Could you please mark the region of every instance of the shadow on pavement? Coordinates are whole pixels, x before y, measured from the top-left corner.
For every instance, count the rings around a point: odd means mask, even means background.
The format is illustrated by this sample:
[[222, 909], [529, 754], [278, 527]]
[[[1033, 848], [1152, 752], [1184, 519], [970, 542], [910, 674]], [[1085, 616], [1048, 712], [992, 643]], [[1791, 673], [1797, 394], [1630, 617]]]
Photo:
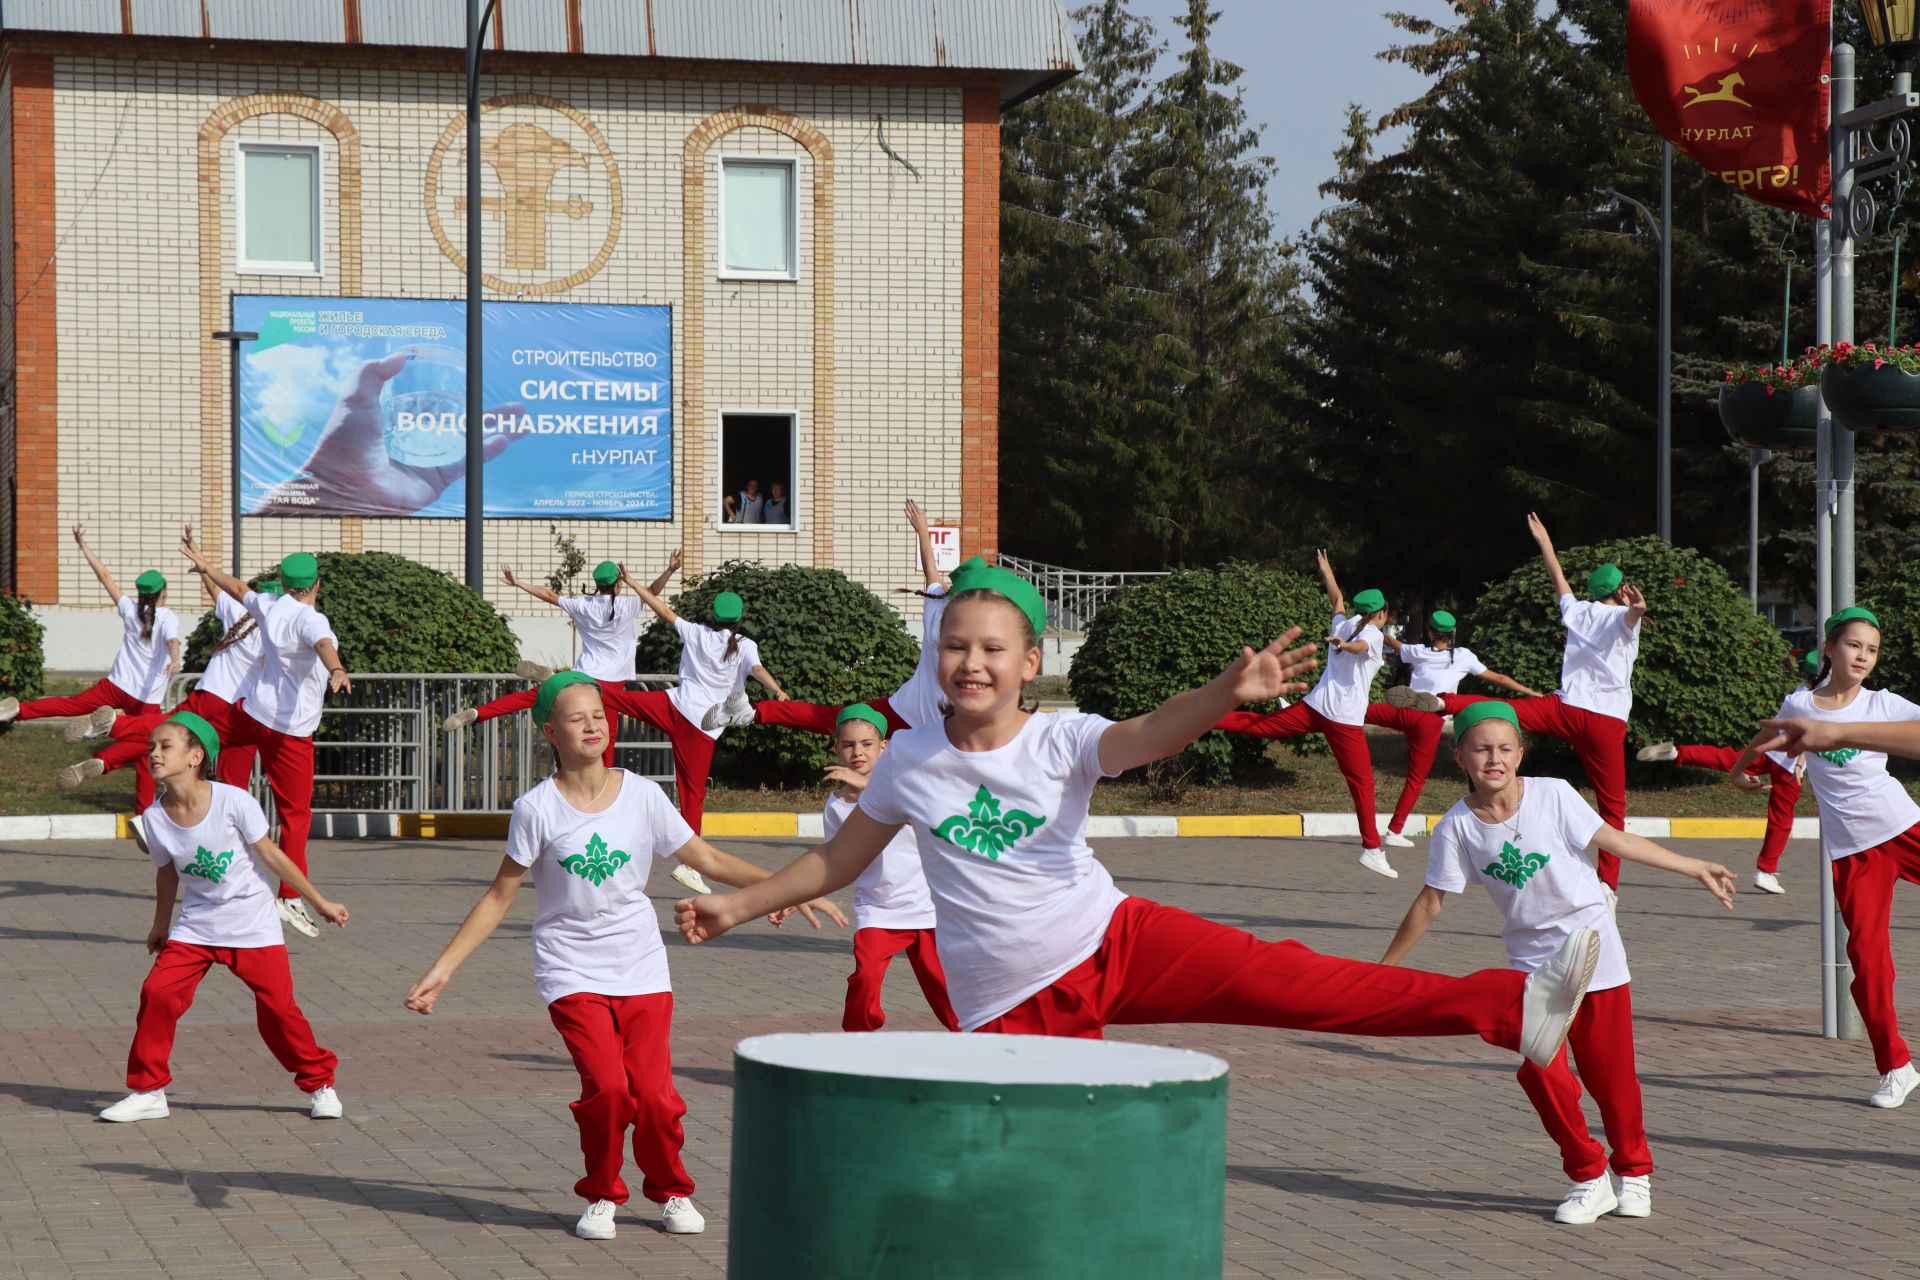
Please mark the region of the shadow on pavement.
[[1362, 1180], [1322, 1170], [1228, 1164], [1227, 1176], [1234, 1181], [1251, 1183], [1293, 1193], [1381, 1205], [1454, 1210], [1467, 1209], [1540, 1218], [1550, 1217], [1551, 1209], [1540, 1198], [1456, 1190], [1428, 1190]]
[[[282, 1196], [296, 1196], [388, 1212], [407, 1212], [445, 1221], [472, 1222], [556, 1232], [570, 1231], [570, 1220], [522, 1202], [512, 1204], [449, 1192], [445, 1186], [366, 1177], [349, 1178], [303, 1171], [280, 1174], [252, 1171], [183, 1170], [129, 1163], [107, 1162], [85, 1166], [103, 1174], [139, 1177], [156, 1184], [184, 1186], [204, 1209], [215, 1210], [225, 1207], [229, 1191], [263, 1191]], [[461, 1187], [473, 1191], [521, 1193], [517, 1187]]]

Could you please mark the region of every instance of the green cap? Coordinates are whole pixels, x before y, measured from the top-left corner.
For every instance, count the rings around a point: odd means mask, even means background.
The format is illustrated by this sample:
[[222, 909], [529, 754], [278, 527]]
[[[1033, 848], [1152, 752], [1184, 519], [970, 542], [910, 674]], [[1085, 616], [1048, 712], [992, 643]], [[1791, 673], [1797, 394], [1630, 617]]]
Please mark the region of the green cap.
[[1386, 606], [1386, 599], [1383, 592], [1377, 589], [1367, 589], [1359, 592], [1352, 598], [1352, 604], [1358, 613], [1369, 614], [1383, 610]]
[[1046, 606], [1038, 590], [1027, 579], [1005, 568], [987, 565], [976, 557], [955, 571], [952, 580], [952, 595], [956, 597], [965, 592], [979, 590], [1001, 595], [1024, 614], [1032, 627], [1036, 639], [1045, 632], [1047, 621]]
[[595, 567], [592, 573], [593, 580], [598, 584], [603, 586], [610, 585], [618, 581], [621, 575], [620, 565], [611, 560], [604, 560]]
[[1817, 649], [1812, 649], [1805, 654], [1802, 660], [1802, 667], [1805, 674], [1809, 679], [1817, 677], [1821, 663], [1821, 652]]
[[256, 590], [259, 594], [278, 596], [284, 595], [284, 589], [280, 581], [275, 578], [269, 578], [260, 582]]
[[975, 554], [959, 564], [954, 571], [956, 575], [970, 573], [990, 567], [981, 555]]
[[220, 749], [220, 742], [217, 732], [207, 720], [192, 712], [177, 711], [164, 722], [182, 725], [201, 744], [210, 763], [217, 763]]
[[1620, 587], [1624, 580], [1624, 574], [1617, 564], [1609, 562], [1601, 564], [1587, 579], [1587, 589], [1590, 597], [1597, 599], [1610, 595]]
[[712, 615], [715, 620], [721, 622], [738, 622], [743, 615], [744, 603], [740, 595], [731, 591], [724, 591], [715, 596], [712, 606]]
[[319, 567], [315, 556], [305, 552], [289, 554], [280, 563], [279, 578], [288, 591], [301, 591], [313, 586], [319, 575]]
[[1429, 620], [1430, 624], [1435, 631], [1443, 633], [1450, 633], [1456, 630], [1457, 625], [1455, 615], [1445, 610], [1436, 610], [1431, 613]]
[[1852, 621], [1866, 621], [1877, 629], [1881, 626], [1876, 615], [1865, 607], [1853, 606], [1837, 611], [1826, 620], [1822, 633], [1830, 637], [1836, 629]]
[[1469, 704], [1453, 716], [1453, 730], [1456, 743], [1462, 741], [1468, 731], [1476, 725], [1489, 720], [1499, 720], [1509, 723], [1518, 731], [1520, 727], [1516, 711], [1508, 702], [1496, 699], [1490, 699]]
[[150, 569], [139, 574], [135, 581], [137, 591], [143, 595], [156, 595], [166, 588], [166, 579], [159, 571]]
[[837, 715], [835, 724], [837, 729], [851, 720], [860, 720], [872, 725], [883, 740], [888, 736], [888, 726], [885, 717], [867, 703], [863, 702], [847, 705]]
[[536, 727], [545, 727], [555, 701], [561, 692], [572, 685], [589, 684], [598, 688], [599, 681], [584, 672], [570, 670], [557, 672], [548, 678], [539, 686], [532, 710], [532, 716]]

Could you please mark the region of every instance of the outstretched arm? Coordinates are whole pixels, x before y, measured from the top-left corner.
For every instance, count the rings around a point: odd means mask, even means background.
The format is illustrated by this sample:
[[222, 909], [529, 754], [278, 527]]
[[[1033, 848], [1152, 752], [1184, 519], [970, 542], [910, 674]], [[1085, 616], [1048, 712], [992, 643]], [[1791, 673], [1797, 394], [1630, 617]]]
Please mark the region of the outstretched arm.
[[321, 918], [343, 928], [349, 918], [346, 906], [325, 898], [273, 840], [264, 837], [253, 844], [254, 855], [271, 876], [289, 885], [312, 905]]
[[1550, 536], [1543, 522], [1536, 513], [1530, 512], [1527, 518], [1528, 528], [1539, 550], [1553, 587], [1556, 599], [1573, 593], [1559, 562]]
[[771, 693], [776, 701], [787, 701], [788, 697], [770, 672], [762, 664], [755, 664], [750, 670], [750, 675]]
[[1489, 668], [1479, 673], [1479, 678], [1498, 687], [1504, 688], [1528, 697], [1540, 696], [1536, 691], [1503, 674]]
[[334, 643], [331, 639], [322, 639], [315, 644], [315, 651], [320, 657], [329, 674], [329, 691], [334, 692], [352, 692], [351, 681]]
[[905, 506], [906, 517], [917, 536], [924, 586], [930, 589], [943, 584], [946, 580], [935, 565], [929, 522], [915, 500], [907, 499]]
[[[696, 836], [673, 854], [679, 861], [709, 879], [738, 888], [760, 883], [774, 874], [714, 847]], [[821, 928], [815, 912], [823, 912], [840, 927], [845, 927], [849, 922], [836, 905], [823, 897], [799, 904], [798, 909], [816, 930]]]
[[76, 523], [72, 528], [72, 534], [89, 566], [116, 607], [124, 594], [108, 570], [86, 541], [83, 523]]
[[693, 944], [711, 940], [743, 922], [811, 902], [850, 884], [881, 852], [901, 827], [880, 823], [857, 808], [829, 841], [803, 854], [778, 872], [734, 893], [682, 900], [675, 905], [676, 924], [683, 936]]
[[673, 576], [683, 565], [683, 550], [677, 548], [669, 554], [666, 566], [650, 585], [649, 591], [657, 596], [663, 592]]
[[1748, 770], [1769, 747], [1770, 742], [1777, 735], [1763, 727], [1743, 750], [1729, 770], [1728, 781], [1741, 790], [1752, 792], [1768, 790], [1771, 784], [1768, 780], [1750, 774]]
[[1618, 858], [1665, 870], [1697, 881], [1730, 909], [1734, 906], [1736, 883], [1733, 873], [1724, 866], [1673, 852], [1643, 837], [1624, 832], [1603, 824], [1590, 841]]
[[503, 566], [502, 579], [508, 585], [515, 587], [532, 596], [548, 604], [557, 606], [560, 602], [558, 593], [544, 584], [531, 583], [518, 578], [512, 566]]
[[1301, 633], [1295, 626], [1257, 653], [1249, 647], [1209, 684], [1174, 695], [1153, 711], [1110, 725], [1100, 737], [1099, 756], [1102, 771], [1114, 775], [1178, 753], [1210, 729], [1228, 712], [1244, 703], [1264, 701], [1305, 691], [1305, 685], [1295, 680], [1318, 665], [1313, 646], [1286, 649]]
[[659, 619], [669, 626], [675, 625], [678, 620], [678, 615], [653, 589], [643, 586], [633, 579], [622, 564], [621, 577], [627, 584]]
[[435, 1004], [457, 970], [500, 924], [512, 904], [527, 871], [510, 857], [504, 857], [495, 879], [458, 928], [454, 937], [428, 970], [410, 989], [404, 1000], [406, 1008], [422, 1014], [431, 1014]]
[[1909, 758], [1920, 758], [1920, 721], [1835, 723], [1804, 718], [1775, 718], [1761, 721], [1762, 730], [1750, 747], [1753, 752], [1778, 751], [1794, 756], [1846, 748], [1879, 752]]
[[1647, 612], [1646, 601], [1644, 595], [1637, 586], [1627, 583], [1620, 590], [1621, 599], [1627, 604], [1627, 612], [1624, 619], [1625, 624], [1629, 630], [1636, 628]]
[[1445, 892], [1430, 886], [1424, 886], [1409, 908], [1382, 958], [1381, 964], [1398, 966], [1443, 911]]
[[1331, 567], [1326, 551], [1322, 549], [1316, 552], [1316, 565], [1333, 614], [1339, 615], [1347, 612], [1345, 600]]
[[244, 582], [226, 573], [208, 561], [193, 539], [191, 526], [187, 526], [182, 537], [181, 550], [192, 564], [194, 572], [202, 576], [209, 585], [233, 598], [236, 602], [243, 602], [250, 589]]

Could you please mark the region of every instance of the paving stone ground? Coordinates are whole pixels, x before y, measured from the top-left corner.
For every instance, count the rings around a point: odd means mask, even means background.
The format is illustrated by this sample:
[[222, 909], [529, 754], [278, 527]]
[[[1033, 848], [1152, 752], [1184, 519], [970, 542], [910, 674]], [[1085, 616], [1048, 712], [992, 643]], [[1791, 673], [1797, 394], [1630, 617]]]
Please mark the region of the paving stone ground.
[[[688, 1157], [710, 1225], [703, 1237], [666, 1237], [651, 1218], [627, 1212], [612, 1244], [572, 1238], [578, 1155], [568, 1109], [577, 1080], [530, 982], [530, 890], [429, 1019], [406, 1013], [399, 1001], [497, 867], [498, 843], [318, 843], [314, 877], [355, 913], [347, 931], [292, 941], [297, 990], [324, 1043], [340, 1053], [344, 1122], [314, 1122], [257, 1037], [244, 988], [215, 970], [181, 1029], [170, 1120], [118, 1126], [95, 1122], [94, 1111], [118, 1098], [151, 912], [151, 870], [129, 843], [0, 846], [0, 1278], [133, 1275], [183, 1277], [721, 1277], [726, 1262], [731, 1045], [751, 1033], [836, 1027], [850, 951], [847, 936], [751, 928], [697, 951], [674, 944], [676, 1072], [689, 1106]], [[1225, 1274], [1237, 1277], [1715, 1276], [1910, 1277], [1920, 1273], [1920, 1103], [1889, 1113], [1863, 1105], [1876, 1077], [1865, 1045], [1819, 1039], [1813, 847], [1795, 842], [1784, 866], [1790, 897], [1743, 894], [1733, 914], [1681, 881], [1629, 866], [1620, 915], [1633, 970], [1640, 1066], [1656, 1168], [1654, 1218], [1567, 1229], [1549, 1221], [1565, 1180], [1503, 1054], [1477, 1041], [1384, 1041], [1220, 1027], [1131, 1030], [1125, 1037], [1211, 1050], [1232, 1061]], [[1127, 890], [1339, 954], [1377, 958], [1415, 891], [1423, 850], [1397, 853], [1404, 877], [1390, 883], [1357, 867], [1350, 843], [1210, 839], [1103, 841], [1098, 849]], [[1414, 960], [1453, 972], [1502, 962], [1494, 912], [1483, 895], [1454, 900]], [[1904, 889], [1896, 902], [1895, 959], [1906, 974], [1920, 973], [1920, 890]], [[888, 985], [895, 1027], [933, 1029], [903, 962]], [[1752, 847], [1738, 842], [1688, 842], [1750, 874]], [[728, 842], [763, 865], [778, 865], [797, 844]], [[655, 893], [664, 907], [677, 889], [656, 871]]]

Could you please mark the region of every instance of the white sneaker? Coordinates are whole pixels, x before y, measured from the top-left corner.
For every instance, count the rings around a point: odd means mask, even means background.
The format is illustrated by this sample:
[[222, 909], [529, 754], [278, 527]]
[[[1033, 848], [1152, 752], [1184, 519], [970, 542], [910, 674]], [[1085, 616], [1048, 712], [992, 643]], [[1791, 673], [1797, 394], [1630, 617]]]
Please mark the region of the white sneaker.
[[743, 727], [754, 724], [756, 717], [756, 712], [748, 695], [743, 691], [738, 691], [729, 695], [722, 705], [731, 727]]
[[1754, 886], [1764, 892], [1777, 895], [1782, 895], [1786, 892], [1775, 873], [1757, 871], [1753, 880]]
[[76, 789], [89, 779], [101, 776], [106, 772], [104, 763], [97, 758], [90, 758], [65, 767], [59, 771], [55, 778], [57, 789], [64, 791], [71, 791]]
[[1445, 712], [1445, 703], [1434, 694], [1417, 691], [1408, 686], [1393, 686], [1386, 691], [1385, 700], [1388, 704], [1401, 709], [1413, 709], [1434, 713]]
[[319, 937], [318, 923], [310, 914], [304, 902], [299, 899], [279, 898], [278, 903], [278, 912], [282, 921], [307, 937]]
[[555, 674], [555, 669], [549, 666], [530, 661], [522, 661], [516, 667], [515, 674], [521, 678], [537, 684], [543, 683]]
[[689, 1196], [670, 1197], [663, 1206], [662, 1221], [665, 1231], [670, 1234], [697, 1234], [703, 1232], [706, 1224], [704, 1218]]
[[726, 709], [725, 701], [711, 705], [703, 715], [700, 723], [702, 730], [711, 731], [730, 726], [730, 718]]
[[310, 1102], [309, 1116], [314, 1119], [338, 1119], [343, 1117], [343, 1106], [333, 1086], [325, 1086], [309, 1094]]
[[149, 848], [144, 834], [142, 815], [136, 815], [128, 822], [128, 827], [131, 838], [142, 855], [149, 855]]
[[589, 1203], [574, 1226], [574, 1234], [580, 1238], [592, 1240], [610, 1240], [615, 1238], [616, 1232], [615, 1216], [617, 1207], [613, 1201], [602, 1199]]
[[1881, 1108], [1889, 1109], [1901, 1107], [1909, 1095], [1920, 1083], [1920, 1074], [1911, 1061], [1883, 1075], [1878, 1090], [1869, 1099], [1870, 1105]]
[[676, 862], [670, 872], [672, 879], [694, 893], [703, 895], [712, 893], [711, 889], [700, 873], [684, 864]]
[[1633, 1176], [1614, 1176], [1614, 1189], [1617, 1201], [1616, 1216], [1642, 1218], [1651, 1217], [1650, 1177], [1645, 1175]]
[[13, 720], [17, 717], [20, 707], [18, 698], [8, 697], [0, 700], [0, 722], [8, 722]]
[[1635, 755], [1640, 762], [1671, 762], [1677, 759], [1677, 747], [1672, 742], [1662, 742], [1643, 747]]
[[456, 732], [477, 721], [477, 708], [466, 708], [449, 715], [443, 722], [443, 730], [449, 733]]
[[1383, 836], [1383, 844], [1389, 847], [1404, 848], [1415, 848], [1415, 842], [1401, 832], [1389, 830]]
[[130, 1122], [167, 1117], [170, 1113], [164, 1089], [149, 1091], [139, 1091], [131, 1093], [121, 1101], [99, 1112], [100, 1120], [119, 1123]]
[[1594, 1180], [1573, 1183], [1554, 1213], [1554, 1221], [1565, 1224], [1588, 1225], [1619, 1208], [1619, 1200], [1614, 1191], [1610, 1176], [1603, 1174]]
[[1389, 863], [1381, 848], [1364, 849], [1359, 859], [1360, 864], [1367, 869], [1390, 879], [1398, 878], [1398, 873]]
[[116, 718], [120, 714], [117, 708], [110, 706], [103, 706], [95, 709], [86, 716], [69, 720], [63, 730], [63, 742], [74, 743], [102, 736], [110, 731]]
[[1601, 882], [1603, 894], [1609, 909], [1610, 915], [1617, 918], [1618, 902], [1618, 893], [1613, 887]]
[[1520, 1050], [1527, 1058], [1543, 1068], [1551, 1065], [1564, 1043], [1597, 964], [1601, 944], [1596, 930], [1584, 928], [1575, 930], [1540, 968], [1527, 976], [1523, 997], [1523, 1022]]

